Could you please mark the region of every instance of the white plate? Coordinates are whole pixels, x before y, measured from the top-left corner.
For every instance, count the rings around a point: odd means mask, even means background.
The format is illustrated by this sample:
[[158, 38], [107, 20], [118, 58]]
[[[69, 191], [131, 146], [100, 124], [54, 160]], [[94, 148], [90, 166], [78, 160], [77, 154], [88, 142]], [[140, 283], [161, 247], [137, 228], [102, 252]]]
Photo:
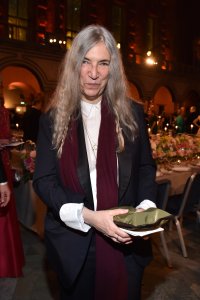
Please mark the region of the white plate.
[[143, 231], [135, 231], [129, 230], [122, 228], [121, 229], [130, 235], [135, 236], [142, 236], [140, 237], [148, 235], [158, 232], [165, 230], [164, 229], [160, 227], [158, 228], [153, 230]]
[[164, 174], [160, 171], [157, 171], [156, 173], [156, 177], [159, 177], [163, 175]]
[[14, 147], [24, 144], [24, 142], [12, 142], [12, 143], [4, 145], [4, 147]]
[[163, 168], [160, 170], [162, 174], [171, 174], [172, 172], [172, 170], [168, 170]]
[[191, 167], [185, 166], [176, 166], [178, 167], [173, 167], [172, 170], [175, 171], [182, 172], [186, 171], [190, 171], [191, 169]]

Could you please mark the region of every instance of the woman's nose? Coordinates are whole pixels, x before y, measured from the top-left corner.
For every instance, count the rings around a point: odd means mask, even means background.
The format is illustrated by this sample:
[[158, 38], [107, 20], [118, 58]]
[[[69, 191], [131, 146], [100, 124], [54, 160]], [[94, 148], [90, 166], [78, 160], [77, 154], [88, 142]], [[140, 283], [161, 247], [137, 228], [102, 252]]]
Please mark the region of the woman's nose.
[[98, 66], [96, 65], [91, 65], [91, 67], [89, 73], [90, 78], [94, 80], [98, 78], [99, 77]]

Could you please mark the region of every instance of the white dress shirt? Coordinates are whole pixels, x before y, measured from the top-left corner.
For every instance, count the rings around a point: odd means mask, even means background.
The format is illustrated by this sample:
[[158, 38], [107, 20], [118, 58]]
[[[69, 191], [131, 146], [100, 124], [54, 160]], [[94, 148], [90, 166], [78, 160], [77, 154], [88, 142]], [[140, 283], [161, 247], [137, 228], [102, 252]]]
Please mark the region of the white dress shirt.
[[[81, 105], [83, 124], [85, 137], [86, 147], [88, 159], [90, 173], [90, 177], [92, 189], [94, 205], [95, 211], [97, 206], [96, 175], [96, 162], [98, 142], [99, 131], [101, 119], [101, 101], [96, 104], [89, 103], [81, 100]], [[60, 218], [66, 225], [70, 227], [81, 231], [86, 232], [91, 228], [88, 224], [84, 223], [84, 220], [82, 214], [82, 210], [85, 204], [81, 203], [81, 204], [68, 203], [61, 206], [60, 212]], [[148, 200], [144, 200], [136, 207], [139, 208], [147, 209], [151, 207], [156, 207], [152, 201]]]

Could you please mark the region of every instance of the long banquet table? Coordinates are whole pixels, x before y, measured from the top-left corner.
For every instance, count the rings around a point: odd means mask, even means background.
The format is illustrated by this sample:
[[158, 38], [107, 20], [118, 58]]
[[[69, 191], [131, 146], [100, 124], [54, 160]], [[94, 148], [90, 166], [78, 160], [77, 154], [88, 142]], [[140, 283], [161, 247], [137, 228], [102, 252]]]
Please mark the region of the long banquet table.
[[44, 223], [46, 212], [46, 206], [36, 194], [33, 189], [31, 180], [30, 180], [26, 182], [21, 181], [16, 187], [15, 185], [14, 191], [16, 203], [16, 208], [19, 222], [27, 228], [28, 228], [35, 232], [41, 237], [43, 237], [44, 231]]
[[[170, 195], [174, 195], [181, 194], [183, 191], [188, 178], [194, 173], [196, 172], [200, 172], [200, 164], [198, 161], [197, 164], [188, 164], [184, 166], [183, 167], [183, 170], [181, 170], [181, 167], [176, 169], [179, 171], [173, 171], [173, 167], [172, 170], [166, 170], [163, 168], [158, 168], [157, 177], [156, 175], [156, 180], [159, 184], [159, 181], [166, 179], [170, 180], [171, 184], [171, 186]], [[186, 166], [185, 171], [184, 168]], [[187, 169], [188, 167], [188, 170], [186, 170]]]

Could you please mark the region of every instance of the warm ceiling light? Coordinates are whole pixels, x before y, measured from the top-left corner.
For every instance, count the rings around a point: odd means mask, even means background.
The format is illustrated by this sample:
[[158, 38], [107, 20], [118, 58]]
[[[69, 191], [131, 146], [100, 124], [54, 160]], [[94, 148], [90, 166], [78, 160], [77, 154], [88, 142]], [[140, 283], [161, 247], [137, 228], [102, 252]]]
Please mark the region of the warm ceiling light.
[[158, 63], [152, 58], [147, 58], [146, 61], [147, 64], [150, 65], [155, 65]]
[[153, 58], [152, 53], [151, 51], [147, 51], [146, 56], [147, 54], [147, 57], [145, 61], [146, 61], [146, 64], [151, 65], [157, 65], [157, 61], [156, 63], [154, 56]]
[[15, 109], [16, 113], [20, 114], [24, 114], [26, 111], [26, 106], [19, 106], [21, 105], [17, 106], [16, 107]]

